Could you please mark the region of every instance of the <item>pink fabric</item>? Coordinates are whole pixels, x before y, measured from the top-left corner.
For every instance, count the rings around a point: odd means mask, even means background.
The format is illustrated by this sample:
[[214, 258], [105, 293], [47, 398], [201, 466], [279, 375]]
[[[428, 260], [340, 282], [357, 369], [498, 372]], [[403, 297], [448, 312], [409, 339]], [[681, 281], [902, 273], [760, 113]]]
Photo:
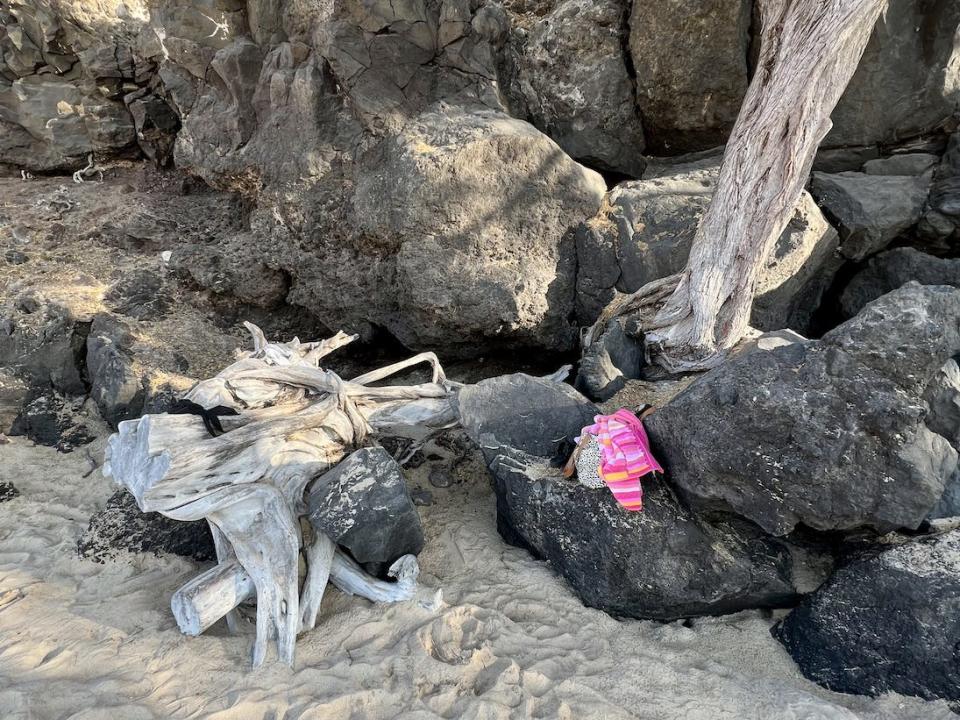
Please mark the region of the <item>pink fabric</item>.
[[639, 479], [650, 472], [662, 472], [663, 468], [652, 454], [643, 424], [634, 414], [623, 408], [612, 415], [601, 415], [595, 416], [593, 425], [584, 428], [581, 434], [590, 434], [596, 436], [601, 452], [601, 462], [597, 472], [610, 489], [617, 501], [626, 509], [632, 511], [642, 510], [642, 488]]

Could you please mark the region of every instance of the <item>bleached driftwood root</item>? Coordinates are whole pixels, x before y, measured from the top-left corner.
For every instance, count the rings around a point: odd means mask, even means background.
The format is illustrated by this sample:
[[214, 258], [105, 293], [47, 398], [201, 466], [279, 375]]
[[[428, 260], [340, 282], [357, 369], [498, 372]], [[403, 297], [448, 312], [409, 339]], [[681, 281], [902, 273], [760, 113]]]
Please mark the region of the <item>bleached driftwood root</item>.
[[[306, 487], [374, 433], [416, 426], [429, 430], [452, 426], [458, 419], [452, 403], [458, 385], [447, 381], [435, 355], [429, 352], [346, 381], [317, 365], [324, 356], [355, 339], [342, 333], [318, 343], [269, 343], [258, 327], [248, 324], [255, 348], [216, 376], [195, 385], [184, 398], [207, 410], [227, 408], [236, 415], [218, 415], [224, 433], [211, 437], [202, 418], [194, 414], [146, 415], [138, 420], [122, 422], [108, 444], [103, 473], [129, 489], [143, 512], [156, 511], [179, 521], [207, 519], [214, 535], [219, 565], [178, 590], [171, 605], [182, 630], [188, 634], [199, 634], [222, 616], [234, 628], [233, 608], [255, 593], [257, 605], [256, 638], [253, 659], [255, 667], [264, 661], [270, 638], [276, 638], [279, 659], [292, 664], [297, 633], [313, 627], [327, 581], [376, 601], [394, 601], [414, 595], [416, 573], [408, 558], [397, 562], [397, 583], [382, 583], [334, 552], [333, 542], [316, 532], [304, 551], [309, 571], [301, 595], [299, 591], [299, 560], [302, 541], [299, 518], [306, 513], [304, 498]], [[421, 362], [432, 366], [431, 382], [412, 385], [370, 386]]]
[[[257, 595], [255, 583], [237, 560], [233, 559], [217, 565], [191, 580], [176, 591], [171, 598], [171, 609], [182, 633], [193, 636], [199, 635], [244, 602], [252, 599]], [[362, 597], [376, 603], [393, 603], [407, 601], [419, 596], [430, 598], [437, 592], [418, 585], [419, 566], [414, 555], [403, 556], [392, 564], [388, 573], [396, 582], [388, 582], [370, 576], [352, 559], [327, 539], [323, 545], [325, 554], [329, 550], [329, 559], [324, 559], [318, 567], [325, 576], [309, 625], [304, 621], [303, 632], [313, 628], [322, 593], [328, 581], [345, 593]], [[304, 603], [304, 618], [310, 605]]]

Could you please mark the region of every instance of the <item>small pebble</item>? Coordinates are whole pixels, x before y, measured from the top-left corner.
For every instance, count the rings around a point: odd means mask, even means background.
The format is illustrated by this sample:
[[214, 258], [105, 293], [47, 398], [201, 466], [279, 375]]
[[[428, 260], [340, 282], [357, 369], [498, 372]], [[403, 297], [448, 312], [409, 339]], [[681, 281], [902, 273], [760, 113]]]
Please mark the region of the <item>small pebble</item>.
[[411, 497], [415, 505], [420, 506], [429, 506], [433, 504], [433, 497], [432, 492], [419, 488], [415, 488], [411, 493]]
[[443, 468], [435, 468], [430, 471], [428, 478], [430, 484], [437, 488], [445, 488], [450, 487], [453, 483], [453, 479], [449, 471]]
[[19, 250], [10, 249], [5, 254], [5, 259], [10, 264], [17, 265], [25, 263], [29, 260], [29, 256]]

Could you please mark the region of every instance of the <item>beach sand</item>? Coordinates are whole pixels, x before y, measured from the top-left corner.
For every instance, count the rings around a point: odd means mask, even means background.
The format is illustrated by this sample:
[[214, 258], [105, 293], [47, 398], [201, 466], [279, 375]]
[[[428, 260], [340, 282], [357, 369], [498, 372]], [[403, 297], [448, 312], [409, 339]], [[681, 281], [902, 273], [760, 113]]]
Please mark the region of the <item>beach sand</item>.
[[[116, 489], [96, 471], [82, 449], [65, 455], [17, 437], [0, 447], [0, 479], [13, 481], [22, 495], [0, 506], [0, 715], [4, 720], [202, 718], [225, 720], [306, 720], [467, 718], [477, 720], [516, 718], [694, 720], [863, 720], [956, 718], [945, 705], [892, 695], [874, 699], [830, 693], [803, 679], [787, 654], [768, 633], [774, 619], [760, 612], [666, 624], [618, 620], [582, 604], [562, 579], [526, 552], [506, 545], [496, 532], [494, 498], [484, 469], [476, 456], [456, 467], [457, 484], [445, 489], [431, 488], [426, 481], [429, 463], [408, 474], [411, 485], [431, 490], [434, 504], [421, 508], [427, 539], [421, 559], [423, 583], [443, 588], [444, 605], [435, 613], [411, 603], [385, 607], [329, 589], [317, 628], [300, 638], [293, 669], [271, 661], [258, 671], [250, 668], [252, 632], [232, 637], [221, 623], [198, 639], [181, 636], [169, 611], [170, 594], [202, 567], [179, 557], [128, 553], [105, 565], [77, 557], [76, 542], [91, 516]], [[103, 437], [90, 446], [92, 457], [102, 459]]]

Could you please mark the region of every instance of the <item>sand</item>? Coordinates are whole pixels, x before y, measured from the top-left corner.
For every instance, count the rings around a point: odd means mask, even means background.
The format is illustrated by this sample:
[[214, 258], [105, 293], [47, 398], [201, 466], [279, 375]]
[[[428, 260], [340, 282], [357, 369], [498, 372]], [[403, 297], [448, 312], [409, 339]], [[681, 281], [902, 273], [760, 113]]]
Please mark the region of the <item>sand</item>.
[[[6, 720], [200, 718], [227, 720], [330, 720], [396, 718], [517, 718], [693, 720], [871, 720], [911, 718], [955, 720], [946, 705], [890, 695], [875, 699], [833, 694], [803, 679], [786, 653], [768, 633], [774, 618], [759, 612], [670, 624], [617, 620], [583, 605], [560, 578], [526, 552], [506, 545], [496, 532], [494, 500], [484, 469], [475, 457], [457, 467], [457, 484], [444, 490], [427, 486], [428, 463], [411, 473], [410, 484], [432, 490], [434, 503], [421, 509], [428, 537], [421, 559], [424, 582], [443, 588], [445, 604], [434, 614], [413, 604], [380, 606], [330, 590], [325, 598], [318, 627], [299, 639], [294, 669], [270, 662], [257, 672], [250, 669], [252, 633], [230, 636], [221, 623], [199, 639], [180, 635], [167, 607], [172, 591], [201, 568], [179, 557], [130, 554], [103, 565], [77, 557], [76, 542], [92, 513], [101, 508], [114, 489], [97, 471], [84, 478], [91, 465], [83, 450], [65, 454], [16, 438], [0, 447], [0, 479], [14, 481], [22, 496], [0, 505], [0, 716]], [[94, 458], [102, 457], [103, 437], [89, 447]]]

